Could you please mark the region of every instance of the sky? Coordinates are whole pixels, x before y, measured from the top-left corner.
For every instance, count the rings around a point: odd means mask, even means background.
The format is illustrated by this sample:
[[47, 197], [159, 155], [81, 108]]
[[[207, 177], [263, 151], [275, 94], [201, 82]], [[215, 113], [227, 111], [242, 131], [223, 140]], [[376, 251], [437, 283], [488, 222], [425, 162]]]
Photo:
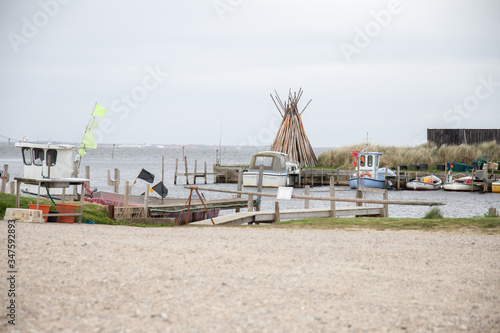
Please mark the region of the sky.
[[336, 147], [368, 141], [375, 144], [413, 146], [426, 142], [426, 128], [500, 128], [500, 4], [498, 0], [389, 1], [367, 0], [275, 0], [240, 0], [142, 1], [0, 0], [0, 143], [9, 138], [77, 143], [81, 141], [95, 102], [108, 110], [95, 133], [98, 143], [148, 144], [271, 145], [282, 119], [270, 96], [277, 92], [283, 101], [290, 91], [304, 90], [298, 108], [313, 100], [301, 116], [312, 147]]

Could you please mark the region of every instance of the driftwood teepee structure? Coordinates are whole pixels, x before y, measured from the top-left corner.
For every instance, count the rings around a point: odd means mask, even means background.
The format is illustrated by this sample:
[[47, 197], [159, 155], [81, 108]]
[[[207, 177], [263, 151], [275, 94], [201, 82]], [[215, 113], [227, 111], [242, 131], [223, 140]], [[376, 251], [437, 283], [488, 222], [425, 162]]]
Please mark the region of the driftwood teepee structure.
[[314, 167], [317, 163], [317, 159], [310, 143], [308, 139], [302, 122], [301, 115], [312, 100], [311, 99], [300, 113], [297, 105], [303, 93], [301, 87], [299, 91], [292, 94], [290, 89], [287, 103], [283, 103], [276, 92], [275, 98], [271, 97], [282, 117], [282, 121], [276, 137], [270, 150], [282, 152], [288, 154], [292, 161], [296, 161], [302, 166], [307, 166]]

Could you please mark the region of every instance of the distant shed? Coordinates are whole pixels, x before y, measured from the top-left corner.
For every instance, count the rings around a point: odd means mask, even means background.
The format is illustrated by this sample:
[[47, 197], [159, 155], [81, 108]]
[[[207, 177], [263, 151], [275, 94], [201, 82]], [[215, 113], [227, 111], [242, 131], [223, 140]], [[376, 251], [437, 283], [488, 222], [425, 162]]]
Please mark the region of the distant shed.
[[500, 145], [500, 129], [427, 129], [427, 141], [435, 143], [438, 146], [444, 145], [477, 144], [491, 141], [496, 140]]

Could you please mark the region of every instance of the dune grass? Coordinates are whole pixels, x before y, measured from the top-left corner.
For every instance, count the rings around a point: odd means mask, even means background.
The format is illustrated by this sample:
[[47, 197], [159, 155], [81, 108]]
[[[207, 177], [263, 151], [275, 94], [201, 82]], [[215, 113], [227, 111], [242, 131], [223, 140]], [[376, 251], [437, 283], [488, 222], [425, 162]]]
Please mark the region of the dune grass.
[[445, 145], [438, 147], [431, 143], [425, 143], [415, 147], [404, 147], [373, 145], [358, 144], [340, 147], [333, 150], [323, 152], [318, 159], [320, 167], [329, 167], [345, 169], [354, 169], [353, 162], [352, 151], [374, 151], [383, 153], [380, 166], [394, 167], [399, 165], [420, 164], [426, 164], [430, 167], [440, 164], [444, 164], [448, 161], [470, 164], [473, 159], [480, 157], [484, 155], [490, 161], [500, 161], [500, 145], [494, 141], [473, 145], [465, 145], [451, 146]]

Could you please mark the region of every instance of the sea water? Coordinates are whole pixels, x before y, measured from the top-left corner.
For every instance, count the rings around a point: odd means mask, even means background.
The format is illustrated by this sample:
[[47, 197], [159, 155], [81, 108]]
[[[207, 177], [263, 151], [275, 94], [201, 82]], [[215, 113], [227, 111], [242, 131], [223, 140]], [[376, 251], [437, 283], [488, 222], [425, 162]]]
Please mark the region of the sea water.
[[[80, 164], [80, 177], [85, 177], [85, 165], [90, 167], [91, 186], [103, 191], [112, 191], [113, 187], [108, 184], [108, 170], [113, 180], [115, 167], [120, 170], [120, 182], [119, 191], [123, 193], [125, 180], [132, 185], [136, 181], [132, 188], [132, 194], [144, 193], [147, 183], [136, 178], [143, 168], [155, 175], [155, 181], [151, 186], [164, 179], [164, 183], [168, 190], [168, 197], [187, 198], [190, 191], [184, 187], [187, 183], [183, 174], [185, 163], [183, 157], [187, 161], [189, 172], [193, 172], [196, 159], [198, 172], [203, 171], [205, 161], [207, 165], [207, 171], [211, 172], [218, 157], [222, 165], [239, 166], [248, 165], [252, 155], [270, 147], [248, 147], [191, 145], [187, 146], [167, 145], [117, 145], [115, 146], [101, 146], [96, 149], [89, 149]], [[440, 207], [444, 217], [463, 217], [484, 216], [490, 206], [500, 211], [500, 195], [495, 193], [434, 191], [395, 191], [389, 190], [389, 200], [409, 200], [439, 202], [446, 203]], [[5, 144], [0, 146], [0, 169], [6, 163], [9, 167], [10, 180], [23, 176], [23, 165], [20, 149]], [[202, 191], [204, 187], [229, 190], [236, 190], [236, 184], [214, 184], [213, 177], [209, 175], [206, 186], [202, 177], [197, 179], [200, 190], [208, 200], [236, 197], [232, 194]], [[427, 206], [389, 205], [389, 217], [423, 217], [430, 208]], [[280, 209], [304, 208], [304, 200], [279, 200]], [[355, 198], [355, 191], [345, 186], [335, 187], [337, 197]], [[316, 186], [311, 189], [311, 196], [329, 196], [329, 186]], [[274, 198], [262, 197], [261, 210], [274, 210]], [[329, 207], [329, 202], [310, 200], [310, 208]], [[375, 199], [382, 199], [382, 194], [366, 193], [366, 198]], [[178, 160], [178, 172], [177, 185], [174, 185], [174, 178], [176, 159]], [[293, 188], [293, 194], [304, 195], [304, 188]], [[355, 203], [336, 202], [337, 207], [353, 206]], [[278, 190], [264, 187], [263, 192], [275, 194]], [[317, 156], [328, 148], [314, 148]], [[164, 160], [164, 171], [162, 175], [162, 156]], [[193, 177], [189, 176], [189, 183], [193, 185]], [[233, 211], [221, 211], [221, 215], [230, 213]], [[255, 187], [243, 190], [256, 191]]]

